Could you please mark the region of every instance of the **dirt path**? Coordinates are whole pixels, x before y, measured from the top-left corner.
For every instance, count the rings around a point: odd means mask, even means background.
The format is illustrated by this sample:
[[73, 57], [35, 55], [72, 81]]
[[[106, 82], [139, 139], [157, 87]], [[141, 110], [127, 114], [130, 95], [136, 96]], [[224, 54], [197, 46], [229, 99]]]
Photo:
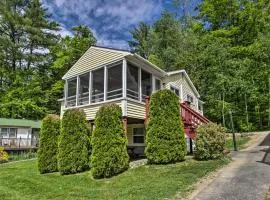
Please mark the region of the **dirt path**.
[[264, 200], [265, 196], [270, 184], [270, 132], [265, 132], [263, 133], [259, 133], [257, 137], [254, 137], [250, 144], [248, 148], [238, 152], [233, 152], [232, 155], [233, 162], [231, 163], [200, 183], [198, 188], [191, 194], [189, 199], [196, 200]]

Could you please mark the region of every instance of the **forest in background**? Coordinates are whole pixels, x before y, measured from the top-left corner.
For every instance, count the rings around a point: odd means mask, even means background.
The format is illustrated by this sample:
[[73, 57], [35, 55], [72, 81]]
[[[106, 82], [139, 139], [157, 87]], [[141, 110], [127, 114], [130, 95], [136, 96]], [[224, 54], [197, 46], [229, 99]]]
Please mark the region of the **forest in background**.
[[[188, 0], [173, 0], [176, 12], [164, 11], [160, 18], [152, 24], [141, 23], [131, 31], [132, 39], [128, 41], [131, 51], [137, 53], [167, 71], [185, 69], [198, 89], [204, 103], [204, 113], [211, 120], [230, 128], [229, 111], [231, 110], [233, 114], [235, 125], [238, 131], [246, 131], [270, 128], [270, 5], [269, 0], [204, 0], [197, 6], [195, 14], [191, 15], [188, 10]], [[60, 25], [51, 19], [50, 13], [44, 8], [39, 0], [0, 0], [0, 117], [13, 118], [42, 119], [47, 113], [54, 113], [59, 114], [60, 104], [57, 100], [63, 97], [63, 82], [61, 78], [67, 71], [91, 45], [95, 45], [97, 41], [90, 28], [84, 25], [79, 25], [72, 28], [73, 36], [63, 36], [59, 35]]]

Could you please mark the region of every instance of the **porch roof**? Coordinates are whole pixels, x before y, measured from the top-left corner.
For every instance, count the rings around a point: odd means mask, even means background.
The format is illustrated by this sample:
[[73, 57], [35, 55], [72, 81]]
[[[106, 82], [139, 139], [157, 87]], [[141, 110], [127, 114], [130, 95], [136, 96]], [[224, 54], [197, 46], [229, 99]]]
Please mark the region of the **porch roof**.
[[41, 126], [41, 121], [39, 120], [35, 120], [19, 119], [12, 119], [4, 118], [0, 118], [0, 127], [3, 126], [21, 127], [27, 127], [36, 128], [40, 128]]

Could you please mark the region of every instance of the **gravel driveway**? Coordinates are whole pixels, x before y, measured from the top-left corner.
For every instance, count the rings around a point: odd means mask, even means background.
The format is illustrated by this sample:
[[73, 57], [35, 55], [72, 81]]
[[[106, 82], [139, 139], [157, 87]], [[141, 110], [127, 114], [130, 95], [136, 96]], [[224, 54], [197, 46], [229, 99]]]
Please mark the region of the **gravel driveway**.
[[270, 184], [270, 132], [260, 133], [257, 142], [247, 149], [237, 152], [232, 153], [233, 162], [227, 166], [220, 170], [213, 180], [209, 182], [202, 187], [199, 192], [190, 199], [197, 200], [264, 200], [265, 196]]

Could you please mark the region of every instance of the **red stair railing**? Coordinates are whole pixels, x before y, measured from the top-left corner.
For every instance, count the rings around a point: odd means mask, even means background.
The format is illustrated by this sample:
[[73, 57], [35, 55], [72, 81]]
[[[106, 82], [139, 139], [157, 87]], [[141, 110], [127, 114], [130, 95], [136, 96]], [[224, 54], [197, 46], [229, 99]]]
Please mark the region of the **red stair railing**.
[[[181, 115], [184, 127], [185, 134], [190, 138], [193, 139], [195, 138], [196, 134], [195, 130], [198, 125], [209, 122], [209, 120], [198, 112], [197, 112], [190, 107], [189, 102], [183, 102], [185, 103], [180, 103], [180, 107]], [[148, 97], [146, 97], [145, 121], [147, 121], [149, 117], [149, 102], [150, 98]]]

